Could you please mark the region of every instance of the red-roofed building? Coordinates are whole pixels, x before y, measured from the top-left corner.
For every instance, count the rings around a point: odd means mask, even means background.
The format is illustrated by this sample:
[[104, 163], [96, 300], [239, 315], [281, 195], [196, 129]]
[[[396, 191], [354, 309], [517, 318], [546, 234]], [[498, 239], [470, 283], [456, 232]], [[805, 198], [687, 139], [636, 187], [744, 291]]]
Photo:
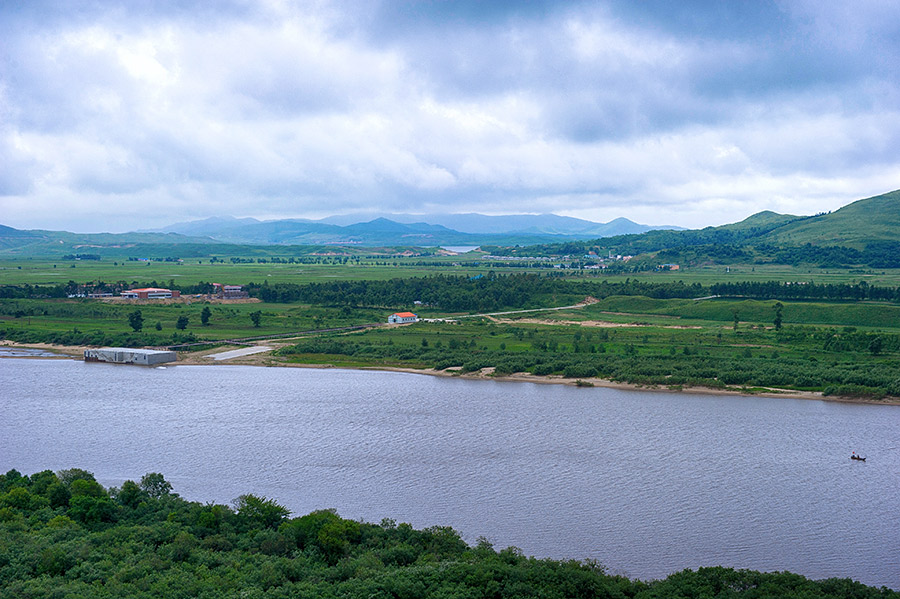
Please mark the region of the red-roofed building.
[[139, 289], [133, 289], [121, 292], [121, 297], [131, 299], [157, 299], [176, 298], [180, 297], [180, 291], [158, 288], [143, 288]]
[[388, 318], [388, 324], [401, 324], [408, 323], [417, 322], [418, 318], [417, 315], [411, 312], [401, 312], [392, 314]]

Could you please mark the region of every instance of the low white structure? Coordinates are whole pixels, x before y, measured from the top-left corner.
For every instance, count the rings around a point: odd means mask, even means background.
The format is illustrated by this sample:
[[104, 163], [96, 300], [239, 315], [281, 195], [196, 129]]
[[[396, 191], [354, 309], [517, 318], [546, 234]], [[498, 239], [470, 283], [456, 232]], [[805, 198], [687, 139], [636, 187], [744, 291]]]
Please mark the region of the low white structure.
[[168, 351], [128, 348], [105, 347], [107, 348], [89, 349], [84, 351], [84, 361], [103, 362], [126, 364], [146, 365], [149, 366], [162, 363], [173, 362], [177, 360], [177, 355], [175, 351]]
[[416, 314], [409, 312], [401, 312], [399, 313], [395, 313], [389, 316], [388, 321], [389, 324], [398, 324], [418, 322], [418, 318]]

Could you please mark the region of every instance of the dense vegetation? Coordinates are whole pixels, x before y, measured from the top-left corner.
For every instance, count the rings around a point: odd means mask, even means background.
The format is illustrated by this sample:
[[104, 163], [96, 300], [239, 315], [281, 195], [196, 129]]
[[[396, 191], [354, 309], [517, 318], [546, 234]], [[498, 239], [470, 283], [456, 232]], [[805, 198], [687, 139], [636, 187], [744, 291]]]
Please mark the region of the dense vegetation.
[[87, 470], [71, 469], [55, 473], [46, 470], [25, 477], [14, 469], [0, 476], [0, 595], [6, 598], [219, 598], [462, 598], [592, 598], [735, 597], [895, 599], [899, 594], [886, 588], [876, 589], [847, 579], [809, 580], [793, 573], [765, 573], [716, 567], [676, 573], [661, 581], [643, 582], [610, 575], [596, 562], [542, 560], [526, 557], [515, 547], [497, 551], [485, 539], [469, 547], [453, 529], [437, 526], [422, 530], [388, 520], [373, 524], [343, 519], [332, 510], [320, 510], [294, 519], [277, 501], [249, 494], [237, 498], [232, 507], [190, 502], [179, 497], [161, 474], [149, 473], [138, 482], [126, 481], [120, 488], [104, 489]]
[[751, 327], [728, 334], [667, 329], [663, 327], [625, 327], [617, 329], [584, 330], [580, 327], [495, 325], [485, 322], [446, 329], [417, 325], [400, 334], [372, 331], [353, 335], [305, 340], [279, 350], [280, 354], [301, 362], [317, 362], [424, 367], [468, 373], [491, 367], [493, 377], [522, 373], [580, 379], [599, 378], [636, 384], [668, 387], [699, 386], [747, 391], [762, 388], [783, 388], [821, 391], [828, 395], [868, 397], [900, 396], [900, 375], [892, 358], [900, 352], [900, 335], [857, 331], [851, 328], [788, 326], [779, 330]]

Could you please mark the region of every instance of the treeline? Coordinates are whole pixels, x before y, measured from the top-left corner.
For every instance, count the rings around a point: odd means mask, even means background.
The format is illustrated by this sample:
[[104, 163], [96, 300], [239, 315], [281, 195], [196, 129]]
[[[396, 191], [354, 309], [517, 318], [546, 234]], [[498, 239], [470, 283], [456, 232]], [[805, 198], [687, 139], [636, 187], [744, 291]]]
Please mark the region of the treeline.
[[44, 343], [74, 346], [97, 346], [138, 347], [178, 345], [200, 341], [193, 332], [178, 331], [167, 334], [152, 331], [136, 332], [81, 331], [76, 327], [67, 331], [53, 331], [11, 327], [7, 328], [0, 327], [0, 339], [21, 343]]
[[401, 278], [381, 281], [338, 281], [300, 285], [288, 283], [264, 284], [251, 284], [245, 287], [251, 295], [267, 302], [297, 302], [338, 306], [410, 306], [416, 301], [448, 311], [485, 311], [509, 307], [534, 308], [551, 306], [555, 300], [573, 300], [575, 291], [555, 278], [529, 274], [498, 276], [491, 273], [486, 276], [469, 277], [440, 275], [431, 277]]
[[128, 289], [140, 287], [163, 287], [180, 291], [183, 294], [208, 294], [213, 292], [214, 288], [212, 283], [201, 281], [196, 284], [178, 284], [173, 281], [165, 282], [159, 282], [155, 280], [148, 282], [131, 281], [130, 283], [122, 280], [113, 282], [95, 281], [84, 283], [79, 283], [71, 280], [66, 283], [62, 283], [55, 285], [0, 285], [0, 299], [56, 299], [83, 295], [89, 293], [112, 293], [116, 294]]
[[813, 264], [823, 268], [834, 268], [863, 265], [875, 268], [900, 268], [900, 243], [889, 241], [874, 241], [867, 244], [863, 250], [841, 246], [815, 246], [809, 243], [803, 246], [791, 247], [778, 247], [767, 245], [760, 245], [755, 248], [758, 252], [772, 256], [775, 263], [795, 266], [801, 264]]
[[602, 298], [614, 295], [643, 295], [658, 299], [698, 297], [709, 292], [702, 285], [677, 282], [649, 283], [630, 279], [623, 282], [574, 281], [566, 278], [531, 274], [497, 275], [491, 273], [484, 277], [445, 276], [394, 279], [379, 281], [338, 281], [300, 285], [287, 283], [253, 284], [246, 286], [251, 295], [267, 302], [297, 302], [341, 306], [410, 306], [417, 300], [429, 306], [448, 311], [485, 311], [515, 308], [525, 309], [555, 306], [561, 303], [578, 301], [587, 296]]
[[77, 260], [100, 261], [102, 257], [98, 254], [77, 254], [69, 254], [62, 256], [61, 260]]
[[870, 286], [864, 281], [854, 284], [841, 283], [781, 282], [776, 281], [760, 282], [736, 282], [714, 283], [708, 289], [710, 294], [728, 297], [740, 297], [756, 299], [809, 300], [826, 300], [857, 301], [866, 300], [900, 302], [900, 287], [890, 287]]
[[[652, 282], [634, 279], [622, 281], [596, 280], [578, 280], [559, 275], [521, 274], [498, 275], [491, 272], [484, 276], [443, 275], [382, 280], [336, 281], [303, 284], [289, 283], [251, 283], [245, 286], [250, 295], [266, 302], [319, 304], [328, 306], [387, 307], [411, 306], [415, 301], [446, 311], [489, 311], [510, 308], [522, 309], [548, 307], [590, 296], [600, 299], [615, 295], [648, 297], [658, 299], [695, 298], [713, 295], [756, 299], [850, 301], [866, 300], [900, 302], [900, 288], [869, 285], [864, 281], [857, 283], [769, 282], [723, 282], [705, 286], [698, 283], [688, 284], [681, 281]], [[0, 298], [15, 299], [38, 298], [61, 298], [91, 291], [117, 292], [130, 287], [125, 282], [80, 284], [71, 281], [54, 286], [10, 285], [0, 286]], [[188, 285], [153, 281], [140, 286], [166, 286], [187, 295], [212, 293], [213, 284], [204, 282]]]
[[534, 559], [513, 547], [498, 551], [485, 539], [470, 547], [454, 529], [437, 526], [421, 530], [386, 519], [374, 524], [344, 519], [332, 510], [320, 510], [292, 519], [288, 510], [274, 500], [251, 494], [239, 496], [231, 506], [189, 502], [178, 496], [162, 475], [155, 472], [106, 490], [88, 470], [72, 469], [55, 473], [48, 470], [26, 476], [13, 469], [0, 477], [0, 596], [14, 598], [183, 598], [356, 598], [397, 599], [431, 597], [451, 599], [562, 598], [655, 599], [665, 597], [756, 597], [830, 599], [897, 599], [900, 594], [886, 588], [876, 589], [848, 579], [810, 580], [790, 572], [766, 573], [717, 567], [687, 570], [650, 583], [609, 575], [598, 563]]

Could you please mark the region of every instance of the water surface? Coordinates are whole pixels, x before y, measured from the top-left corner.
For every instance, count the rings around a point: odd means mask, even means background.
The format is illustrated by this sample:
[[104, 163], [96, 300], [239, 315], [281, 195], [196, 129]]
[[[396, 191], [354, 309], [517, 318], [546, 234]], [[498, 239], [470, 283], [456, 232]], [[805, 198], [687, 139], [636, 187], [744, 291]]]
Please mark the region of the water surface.
[[[298, 515], [333, 506], [344, 517], [377, 522], [386, 517], [420, 526], [451, 525], [470, 542], [483, 535], [500, 548], [512, 545], [539, 557], [597, 559], [614, 572], [645, 579], [661, 577], [684, 568], [717, 565], [764, 570], [790, 570], [814, 578], [840, 576], [900, 589], [900, 408], [790, 399], [728, 397], [454, 379], [390, 372], [224, 366], [134, 367], [73, 361], [0, 359], [0, 471], [15, 467], [24, 473], [75, 467], [89, 469], [104, 485], [118, 485], [152, 471], [162, 472], [182, 496], [194, 501], [228, 503], [243, 492], [275, 498]], [[869, 456], [866, 464], [849, 460], [851, 450]]]

